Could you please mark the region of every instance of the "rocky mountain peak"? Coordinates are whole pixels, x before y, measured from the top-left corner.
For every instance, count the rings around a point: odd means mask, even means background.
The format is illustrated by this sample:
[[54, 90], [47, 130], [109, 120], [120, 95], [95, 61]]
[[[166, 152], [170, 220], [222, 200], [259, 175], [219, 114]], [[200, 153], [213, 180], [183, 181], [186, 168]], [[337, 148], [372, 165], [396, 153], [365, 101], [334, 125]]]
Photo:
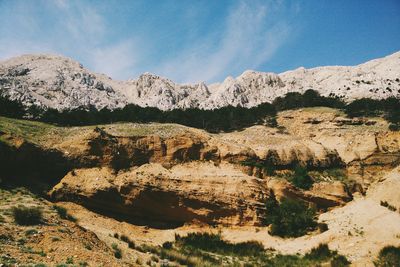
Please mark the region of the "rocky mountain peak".
[[179, 84], [167, 79], [151, 73], [144, 73], [136, 79], [125, 81], [115, 81], [105, 75], [91, 72], [83, 67], [80, 63], [69, 58], [57, 55], [25, 55], [0, 62], [0, 94], [7, 96], [12, 99], [17, 99], [27, 106], [34, 104], [39, 106], [55, 108], [60, 110], [81, 107], [93, 106], [99, 109], [106, 107], [113, 109], [131, 103], [141, 106], [150, 106], [165, 110], [180, 108], [192, 108], [213, 109], [230, 105], [235, 106], [252, 107], [265, 102], [270, 102], [278, 96], [282, 96], [289, 92], [303, 92], [308, 89], [318, 90], [322, 96], [336, 96], [348, 101], [363, 97], [379, 99], [392, 96], [400, 97], [400, 51], [383, 58], [372, 60], [366, 63], [351, 67], [341, 66], [331, 66], [306, 69], [302, 67], [292, 71], [288, 71], [280, 74], [247, 70], [237, 77], [227, 77], [223, 82], [210, 85], [204, 83], [192, 84]]

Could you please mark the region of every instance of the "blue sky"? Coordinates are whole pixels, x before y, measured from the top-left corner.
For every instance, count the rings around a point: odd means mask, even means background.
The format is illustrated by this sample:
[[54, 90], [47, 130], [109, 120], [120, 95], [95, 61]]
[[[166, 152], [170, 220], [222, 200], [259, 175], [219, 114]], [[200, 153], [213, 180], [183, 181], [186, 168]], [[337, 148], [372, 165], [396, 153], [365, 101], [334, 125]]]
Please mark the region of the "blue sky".
[[135, 78], [143, 72], [155, 73], [178, 82], [190, 82], [205, 81], [209, 83], [223, 80], [228, 75], [237, 76], [247, 69], [263, 71], [281, 72], [302, 66], [307, 67], [326, 65], [355, 65], [371, 59], [384, 56], [400, 50], [400, 0], [301, 0], [297, 1], [271, 0], [226, 1], [222, 0], [156, 0], [114, 1], [54, 0], [50, 1], [0, 0], [0, 60], [26, 53], [52, 53], [66, 55], [82, 63], [91, 70], [104, 73], [116, 79]]

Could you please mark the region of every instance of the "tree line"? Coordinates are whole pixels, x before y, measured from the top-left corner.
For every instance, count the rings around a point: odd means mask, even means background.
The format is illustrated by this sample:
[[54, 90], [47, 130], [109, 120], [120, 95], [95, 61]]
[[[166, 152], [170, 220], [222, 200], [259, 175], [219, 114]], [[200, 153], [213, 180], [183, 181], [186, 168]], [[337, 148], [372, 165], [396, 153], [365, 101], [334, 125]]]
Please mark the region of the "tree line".
[[34, 105], [26, 108], [18, 101], [12, 100], [0, 95], [0, 115], [15, 118], [29, 118], [62, 126], [76, 126], [105, 124], [119, 122], [128, 122], [147, 123], [151, 122], [168, 123], [175, 123], [214, 132], [229, 131], [241, 129], [258, 124], [277, 126], [276, 115], [278, 111], [308, 107], [322, 106], [343, 109], [350, 117], [367, 116], [382, 116], [392, 123], [394, 128], [400, 126], [400, 99], [394, 98], [388, 98], [383, 100], [363, 99], [356, 100], [349, 104], [337, 97], [323, 97], [317, 91], [310, 89], [302, 93], [292, 92], [277, 98], [271, 103], [264, 103], [252, 108], [237, 107], [229, 106], [211, 110], [205, 110], [194, 108], [182, 110], [178, 109], [165, 111], [152, 107], [141, 107], [130, 103], [124, 107], [112, 110], [105, 108], [98, 110], [92, 107], [59, 111], [51, 108], [44, 109]]

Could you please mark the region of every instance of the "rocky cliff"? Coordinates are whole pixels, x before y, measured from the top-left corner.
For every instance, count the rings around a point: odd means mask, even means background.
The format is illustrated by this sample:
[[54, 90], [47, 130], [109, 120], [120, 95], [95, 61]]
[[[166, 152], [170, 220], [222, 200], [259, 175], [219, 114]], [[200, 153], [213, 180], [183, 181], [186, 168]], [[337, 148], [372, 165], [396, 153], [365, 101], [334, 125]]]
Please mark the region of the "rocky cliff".
[[[41, 123], [0, 119], [1, 144], [14, 154], [12, 162], [7, 153], [0, 155], [2, 162], [7, 162], [8, 170], [4, 179], [15, 179], [28, 173], [35, 173], [34, 179], [48, 178], [47, 170], [53, 170], [58, 178], [49, 194], [53, 199], [77, 202], [92, 210], [126, 221], [159, 227], [172, 227], [195, 221], [210, 224], [239, 225], [259, 225], [265, 211], [264, 203], [272, 188], [278, 197], [289, 197], [301, 199], [322, 210], [343, 205], [352, 199], [352, 192], [363, 192], [373, 183], [400, 163], [400, 132], [389, 131], [387, 122], [382, 119], [374, 118], [360, 120], [346, 118], [340, 111], [327, 108], [311, 108], [279, 113], [277, 120], [282, 127], [274, 128], [255, 126], [237, 132], [213, 134], [200, 130], [173, 124], [138, 124], [128, 123], [86, 127], [61, 128]], [[315, 183], [309, 190], [298, 189], [290, 183], [293, 167], [299, 164], [306, 166]], [[265, 164], [274, 169], [275, 173], [269, 173]], [[19, 172], [17, 165], [25, 166], [24, 172]], [[55, 159], [60, 165], [52, 164]], [[29, 156], [30, 150], [36, 153]], [[12, 166], [17, 169], [13, 173]]]
[[251, 71], [246, 71], [236, 78], [228, 77], [221, 83], [207, 85], [203, 83], [195, 84], [178, 84], [168, 79], [148, 73], [143, 74], [135, 80], [121, 81], [114, 80], [104, 75], [90, 72], [77, 62], [65, 57], [52, 55], [25, 55], [0, 62], [0, 94], [15, 99], [21, 100], [25, 106], [35, 105], [54, 108], [59, 110], [92, 106], [98, 109], [105, 107], [112, 109], [131, 103], [144, 107], [148, 106], [166, 110], [178, 108], [192, 108], [213, 109], [230, 105], [235, 106], [252, 107], [272, 100], [289, 92], [303, 92], [308, 89], [314, 89], [318, 91], [324, 96], [336, 96], [348, 101], [364, 97], [380, 99], [392, 96], [400, 96], [400, 51], [389, 56], [352, 67], [336, 66], [321, 67], [309, 69], [301, 68], [280, 74]]

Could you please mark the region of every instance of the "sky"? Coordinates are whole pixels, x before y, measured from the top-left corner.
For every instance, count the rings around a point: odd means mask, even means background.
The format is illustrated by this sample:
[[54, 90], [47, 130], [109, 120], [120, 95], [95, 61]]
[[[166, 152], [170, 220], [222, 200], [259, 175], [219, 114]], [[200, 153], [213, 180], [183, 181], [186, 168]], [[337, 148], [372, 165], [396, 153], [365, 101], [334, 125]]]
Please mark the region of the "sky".
[[210, 83], [223, 81], [227, 76], [238, 76], [247, 69], [279, 73], [303, 66], [307, 68], [328, 65], [356, 65], [372, 59], [385, 56], [400, 50], [400, 0], [256, 0], [110, 0], [106, 1], [94, 0], [0, 0], [0, 60], [28, 53], [48, 53], [68, 56], [80, 62], [89, 70], [106, 74], [115, 79], [123, 80], [136, 78], [144, 72], [150, 72], [183, 83], [205, 82]]

